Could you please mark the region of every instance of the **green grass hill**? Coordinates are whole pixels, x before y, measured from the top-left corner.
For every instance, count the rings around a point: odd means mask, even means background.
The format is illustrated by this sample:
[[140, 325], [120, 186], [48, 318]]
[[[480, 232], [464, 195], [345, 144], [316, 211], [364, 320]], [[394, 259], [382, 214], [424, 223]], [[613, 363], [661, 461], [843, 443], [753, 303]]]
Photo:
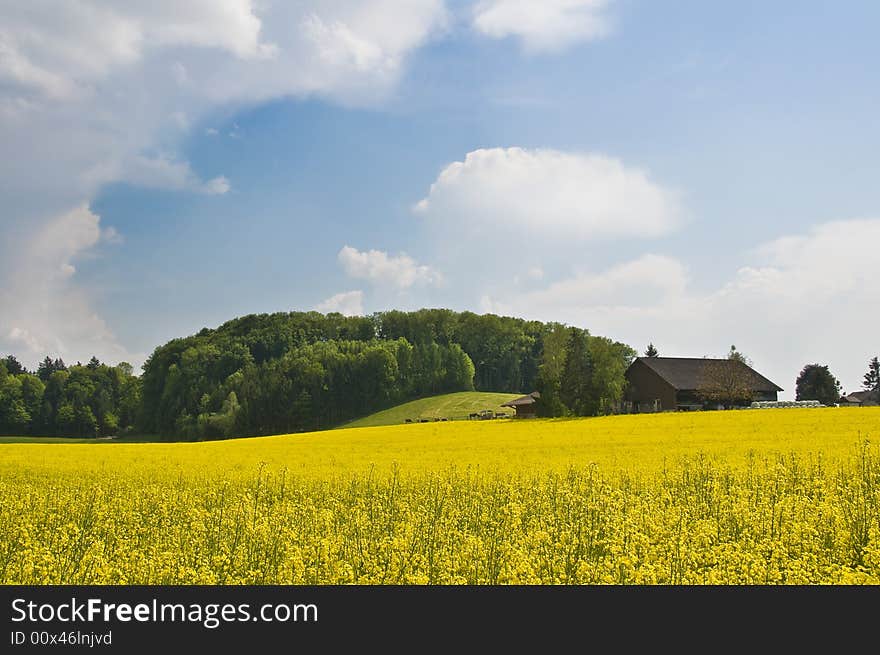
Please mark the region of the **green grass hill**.
[[467, 419], [469, 414], [486, 410], [514, 414], [511, 408], [501, 408], [501, 404], [520, 396], [520, 394], [482, 392], [457, 392], [414, 400], [367, 416], [340, 427], [368, 427], [406, 423], [406, 418], [415, 421], [422, 419], [446, 418], [450, 420]]

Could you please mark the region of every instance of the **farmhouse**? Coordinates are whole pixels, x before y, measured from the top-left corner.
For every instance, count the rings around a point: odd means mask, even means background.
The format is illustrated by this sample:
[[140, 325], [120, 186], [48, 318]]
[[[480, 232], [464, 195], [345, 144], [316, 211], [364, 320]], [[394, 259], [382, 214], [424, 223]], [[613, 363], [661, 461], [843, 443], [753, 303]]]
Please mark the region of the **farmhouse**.
[[[724, 359], [654, 357], [640, 357], [633, 362], [625, 373], [628, 384], [626, 398], [635, 412], [674, 410], [693, 410], [721, 404], [747, 405], [753, 401], [775, 401], [781, 388], [744, 363], [737, 360]], [[732, 402], [707, 402], [707, 390], [711, 388], [722, 396], [725, 385], [735, 387], [738, 396], [743, 396]]]
[[510, 407], [514, 409], [516, 418], [535, 418], [537, 409], [535, 404], [537, 399], [540, 398], [540, 392], [535, 391], [530, 394], [517, 398], [501, 405], [503, 407]]
[[875, 390], [873, 391], [859, 391], [851, 393], [841, 398], [839, 404], [842, 406], [875, 406], [880, 405], [880, 390]]

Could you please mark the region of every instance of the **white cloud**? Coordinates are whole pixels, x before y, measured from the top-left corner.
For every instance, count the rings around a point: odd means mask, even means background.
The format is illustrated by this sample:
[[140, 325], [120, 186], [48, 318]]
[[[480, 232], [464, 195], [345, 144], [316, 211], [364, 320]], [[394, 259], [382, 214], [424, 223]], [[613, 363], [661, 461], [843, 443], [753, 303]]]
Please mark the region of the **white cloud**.
[[[26, 3], [7, 3], [2, 10], [3, 26], [0, 30], [0, 76], [34, 90], [53, 96], [68, 96], [77, 91], [88, 91], [90, 86], [114, 73], [136, 65], [159, 48], [181, 47], [215, 49], [244, 60], [257, 60], [273, 57], [278, 46], [261, 39], [262, 23], [251, 0], [193, 0], [183, 3], [172, 0], [133, 0], [123, 3], [108, 3], [100, 0], [60, 3], [49, 0], [32, 0]], [[187, 79], [185, 64], [176, 61], [173, 71], [178, 82]]]
[[338, 22], [327, 24], [318, 15], [312, 14], [304, 18], [303, 25], [304, 31], [315, 47], [320, 59], [334, 66], [348, 67], [361, 71], [389, 68], [394, 68], [397, 63], [393, 57], [387, 57], [379, 45], [354, 32], [347, 24]]
[[231, 187], [229, 180], [223, 175], [204, 181], [194, 172], [187, 161], [174, 159], [171, 155], [164, 154], [151, 157], [137, 155], [119, 163], [116, 167], [111, 163], [93, 168], [91, 174], [95, 180], [123, 179], [132, 184], [148, 188], [177, 191], [188, 191], [210, 195], [221, 195], [227, 193]]
[[524, 300], [533, 309], [552, 311], [575, 298], [578, 305], [596, 306], [648, 306], [658, 300], [681, 295], [687, 284], [687, 276], [684, 266], [676, 260], [665, 256], [649, 254], [636, 259], [613, 267], [601, 273], [581, 273], [570, 278], [555, 282], [542, 290], [526, 294]]
[[559, 51], [579, 41], [589, 41], [605, 37], [611, 31], [611, 23], [606, 11], [611, 0], [480, 0], [474, 9], [473, 26], [479, 32], [491, 38], [515, 37], [520, 39], [528, 51]]
[[[296, 3], [255, 0], [130, 0], [122, 4], [98, 0], [31, 0], [0, 3], [0, 142], [8, 156], [0, 158], [0, 280], [0, 349], [8, 344], [32, 350], [51, 350], [79, 359], [93, 352], [112, 361], [114, 352], [127, 357], [77, 281], [75, 262], [93, 251], [100, 241], [109, 245], [122, 239], [113, 229], [102, 230], [86, 208], [102, 185], [121, 181], [153, 188], [222, 195], [230, 190], [230, 181], [222, 174], [207, 180], [180, 155], [179, 147], [188, 130], [209, 116], [228, 115], [240, 108], [276, 98], [316, 96], [344, 104], [375, 105], [388, 96], [404, 71], [410, 54], [444, 29], [447, 14], [442, 0], [304, 0]], [[43, 253], [53, 253], [51, 260], [41, 259]], [[216, 126], [205, 133], [218, 134]]]
[[338, 312], [347, 316], [359, 316], [364, 314], [363, 305], [363, 293], [360, 289], [336, 294], [318, 304], [315, 309], [320, 312], [325, 313]]
[[[34, 207], [33, 215], [60, 213], [84, 197], [90, 199], [102, 184], [118, 181], [153, 184], [162, 171], [143, 171], [161, 164], [182, 163], [175, 150], [185, 132], [209, 113], [282, 97], [315, 95], [349, 104], [373, 104], [384, 99], [399, 79], [409, 54], [442, 30], [447, 18], [443, 0], [307, 0], [295, 3], [259, 2], [248, 0], [193, 0], [182, 5], [174, 0], [133, 0], [124, 4], [93, 0], [35, 0], [25, 3], [4, 3], [0, 9], [0, 142], [19, 157], [0, 160], [0, 197], [6, 188], [19, 193], [32, 189], [46, 199], [56, 192], [66, 200], [51, 207]], [[224, 187], [219, 182], [200, 189], [215, 193]], [[149, 163], [157, 149], [168, 154]], [[199, 184], [171, 185], [199, 190]], [[186, 179], [188, 172], [180, 170], [176, 179]]]
[[732, 343], [754, 360], [756, 368], [786, 389], [785, 397], [793, 397], [795, 378], [803, 365], [816, 362], [829, 365], [848, 391], [857, 389], [869, 358], [878, 352], [869, 326], [880, 324], [880, 289], [877, 285], [873, 251], [880, 240], [880, 218], [829, 222], [812, 228], [807, 233], [770, 241], [751, 252], [757, 265], [741, 267], [730, 281], [713, 291], [699, 292], [693, 288], [691, 276], [681, 262], [665, 256], [647, 255], [606, 270], [575, 275], [530, 293], [482, 298], [483, 309], [546, 320], [559, 320], [588, 327], [593, 333], [610, 336], [642, 349], [651, 341], [667, 356], [723, 355]]
[[613, 237], [655, 237], [673, 230], [681, 220], [677, 195], [651, 180], [646, 172], [604, 155], [568, 153], [547, 149], [530, 150], [513, 147], [475, 150], [467, 154], [463, 161], [454, 162], [445, 167], [431, 187], [427, 196], [416, 204], [415, 211], [429, 218], [474, 233], [484, 227], [497, 232], [522, 231], [540, 236], [544, 239], [571, 240], [589, 240]]
[[182, 3], [172, 0], [158, 0], [108, 3], [97, 0], [57, 2], [34, 0], [27, 3], [6, 3], [1, 13], [3, 21], [0, 30], [0, 77], [53, 97], [71, 96], [75, 91], [88, 91], [89, 86], [114, 72], [138, 64], [152, 48], [182, 46], [212, 48], [226, 51], [239, 58], [250, 59], [271, 56], [276, 46], [260, 40], [261, 20], [255, 15], [251, 0], [192, 0]]
[[73, 210], [52, 218], [30, 239], [20, 245], [20, 258], [9, 268], [0, 288], [0, 304], [4, 309], [0, 316], [0, 350], [14, 352], [30, 366], [46, 355], [60, 356], [69, 360], [77, 360], [94, 354], [103, 360], [115, 362], [125, 360], [139, 366], [144, 356], [128, 352], [118, 341], [106, 324], [91, 308], [91, 298], [74, 283], [77, 260], [88, 256], [101, 241], [111, 244], [119, 240], [118, 233], [111, 227], [101, 230], [99, 217], [83, 205]]
[[124, 237], [113, 226], [109, 226], [101, 230], [101, 241], [108, 244], [115, 245], [121, 245], [124, 241]]
[[338, 252], [338, 260], [347, 274], [355, 278], [369, 280], [375, 284], [400, 289], [407, 289], [419, 284], [426, 285], [436, 285], [442, 283], [442, 277], [439, 273], [428, 266], [419, 264], [413, 259], [404, 253], [396, 256], [389, 256], [386, 252], [377, 250], [361, 251], [346, 245]]
[[222, 195], [228, 192], [231, 188], [229, 181], [225, 176], [219, 176], [209, 180], [201, 185], [200, 192], [210, 195]]
[[49, 352], [43, 346], [41, 341], [27, 330], [17, 327], [13, 327], [8, 334], [8, 341], [12, 344], [23, 346], [29, 354], [41, 352]]
[[213, 99], [252, 100], [290, 95], [314, 94], [339, 100], [347, 104], [369, 104], [381, 99], [394, 87], [404, 69], [407, 56], [435, 35], [442, 33], [447, 22], [447, 14], [443, 0], [335, 0], [331, 2], [311, 0], [305, 2], [271, 5], [263, 21], [266, 37], [278, 46], [273, 59], [256, 68], [244, 62], [235, 62], [225, 70], [223, 75], [212, 74], [207, 78], [206, 89]]
[[74, 87], [73, 83], [61, 75], [52, 72], [35, 64], [22, 53], [11, 41], [7, 32], [3, 31], [0, 35], [0, 79], [11, 82], [37, 88], [51, 98], [61, 98], [70, 94]]
[[[102, 238], [97, 218], [89, 224], [87, 207], [102, 185], [120, 181], [154, 188], [222, 195], [230, 190], [230, 182], [223, 174], [207, 180], [178, 153], [182, 138], [208, 115], [223, 115], [249, 105], [276, 98], [316, 96], [346, 104], [368, 105], [380, 102], [396, 87], [410, 54], [444, 28], [447, 14], [442, 0], [305, 0], [294, 3], [254, 0], [131, 0], [122, 4], [96, 0], [33, 0], [0, 4], [0, 141], [7, 156], [0, 159], [0, 297], [0, 348], [9, 343], [32, 350], [51, 350], [80, 359], [93, 352], [112, 361], [114, 352], [126, 356], [74, 276], [76, 259], [88, 255]], [[122, 237], [106, 228], [103, 241], [109, 245]], [[43, 252], [54, 253], [50, 260], [41, 259]]]

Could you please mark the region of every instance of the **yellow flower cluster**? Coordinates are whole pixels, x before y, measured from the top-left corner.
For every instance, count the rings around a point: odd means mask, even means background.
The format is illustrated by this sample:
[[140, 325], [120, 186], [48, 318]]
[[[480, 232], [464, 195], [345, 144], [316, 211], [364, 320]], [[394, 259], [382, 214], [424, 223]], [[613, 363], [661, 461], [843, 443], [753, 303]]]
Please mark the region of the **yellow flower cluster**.
[[765, 584], [880, 583], [880, 450], [871, 437], [880, 433], [880, 409], [788, 409], [776, 410], [633, 416], [563, 421], [522, 421], [403, 426], [199, 444], [2, 445], [0, 456], [0, 584], [378, 584], [399, 583], [428, 584]]

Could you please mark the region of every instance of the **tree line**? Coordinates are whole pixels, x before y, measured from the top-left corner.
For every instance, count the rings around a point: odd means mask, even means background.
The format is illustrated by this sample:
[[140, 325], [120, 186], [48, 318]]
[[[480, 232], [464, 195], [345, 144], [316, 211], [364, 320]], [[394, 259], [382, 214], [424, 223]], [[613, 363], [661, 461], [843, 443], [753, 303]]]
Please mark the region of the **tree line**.
[[[0, 434], [62, 436], [161, 435], [169, 438], [206, 439], [324, 429], [413, 398], [461, 390], [516, 392], [541, 391], [536, 410], [540, 416], [588, 416], [613, 412], [626, 391], [624, 372], [637, 354], [631, 347], [571, 326], [441, 309], [425, 309], [413, 312], [391, 311], [360, 317], [303, 312], [248, 315], [157, 347], [147, 361], [139, 378], [125, 361], [112, 367], [93, 358], [86, 364], [67, 365], [60, 359], [45, 358], [34, 372], [28, 372], [12, 354], [0, 360]], [[796, 399], [833, 404], [840, 399], [840, 384], [826, 365], [808, 364], [796, 381]], [[706, 390], [726, 399], [743, 385], [729, 375], [719, 375]], [[880, 361], [873, 357], [864, 379], [864, 389], [880, 393]], [[750, 362], [733, 346], [727, 358]], [[650, 343], [644, 356], [658, 357], [658, 350]]]
[[127, 363], [112, 368], [96, 361], [68, 368], [58, 359], [59, 370], [46, 375], [54, 361], [47, 358], [36, 375], [6, 367], [0, 386], [0, 432], [7, 434], [95, 435], [139, 433], [186, 439], [222, 438], [329, 428], [407, 400], [447, 392], [473, 390], [519, 393], [541, 390], [547, 399], [540, 410], [544, 416], [587, 415], [605, 412], [623, 396], [624, 372], [636, 353], [628, 346], [560, 324], [442, 309], [425, 309], [412, 312], [390, 311], [359, 317], [303, 312], [247, 315], [157, 347], [147, 360], [140, 377], [133, 376]]
[[[599, 413], [622, 395], [625, 370], [635, 353], [627, 347], [560, 324], [439, 309], [425, 309], [413, 312], [387, 311], [364, 317], [346, 317], [336, 313], [296, 312], [245, 316], [157, 348], [144, 365], [141, 427], [145, 432], [196, 439], [324, 429], [414, 398], [455, 391], [479, 390], [515, 393], [564, 385], [553, 377], [557, 368], [573, 382], [576, 378], [587, 400], [576, 405], [569, 394], [545, 415]], [[575, 331], [584, 345], [564, 366]]]
[[[0, 360], [0, 434], [63, 436], [157, 435], [194, 440], [324, 429], [407, 400], [451, 391], [541, 392], [536, 408], [540, 416], [588, 416], [613, 412], [626, 391], [625, 371], [638, 353], [626, 345], [565, 324], [440, 309], [425, 309], [412, 312], [390, 311], [359, 317], [303, 312], [248, 315], [157, 347], [145, 363], [140, 377], [124, 362], [112, 367], [93, 358], [86, 364], [67, 365], [60, 359], [45, 358], [34, 372], [28, 372], [13, 355]], [[805, 365], [797, 380], [797, 399], [833, 404], [840, 399], [840, 384], [824, 364]], [[880, 393], [880, 362], [874, 356], [865, 375], [864, 388]], [[710, 390], [725, 397], [735, 395], [738, 381], [718, 378]], [[727, 357], [750, 363], [734, 346]], [[650, 344], [644, 356], [659, 356], [657, 348]]]
[[63, 360], [46, 357], [34, 373], [27, 371], [13, 355], [0, 360], [0, 435], [83, 436], [103, 436], [131, 434], [135, 430], [136, 422], [141, 410], [140, 381], [133, 373], [132, 365], [124, 362], [114, 366], [103, 364], [93, 357], [87, 364], [66, 365]]

